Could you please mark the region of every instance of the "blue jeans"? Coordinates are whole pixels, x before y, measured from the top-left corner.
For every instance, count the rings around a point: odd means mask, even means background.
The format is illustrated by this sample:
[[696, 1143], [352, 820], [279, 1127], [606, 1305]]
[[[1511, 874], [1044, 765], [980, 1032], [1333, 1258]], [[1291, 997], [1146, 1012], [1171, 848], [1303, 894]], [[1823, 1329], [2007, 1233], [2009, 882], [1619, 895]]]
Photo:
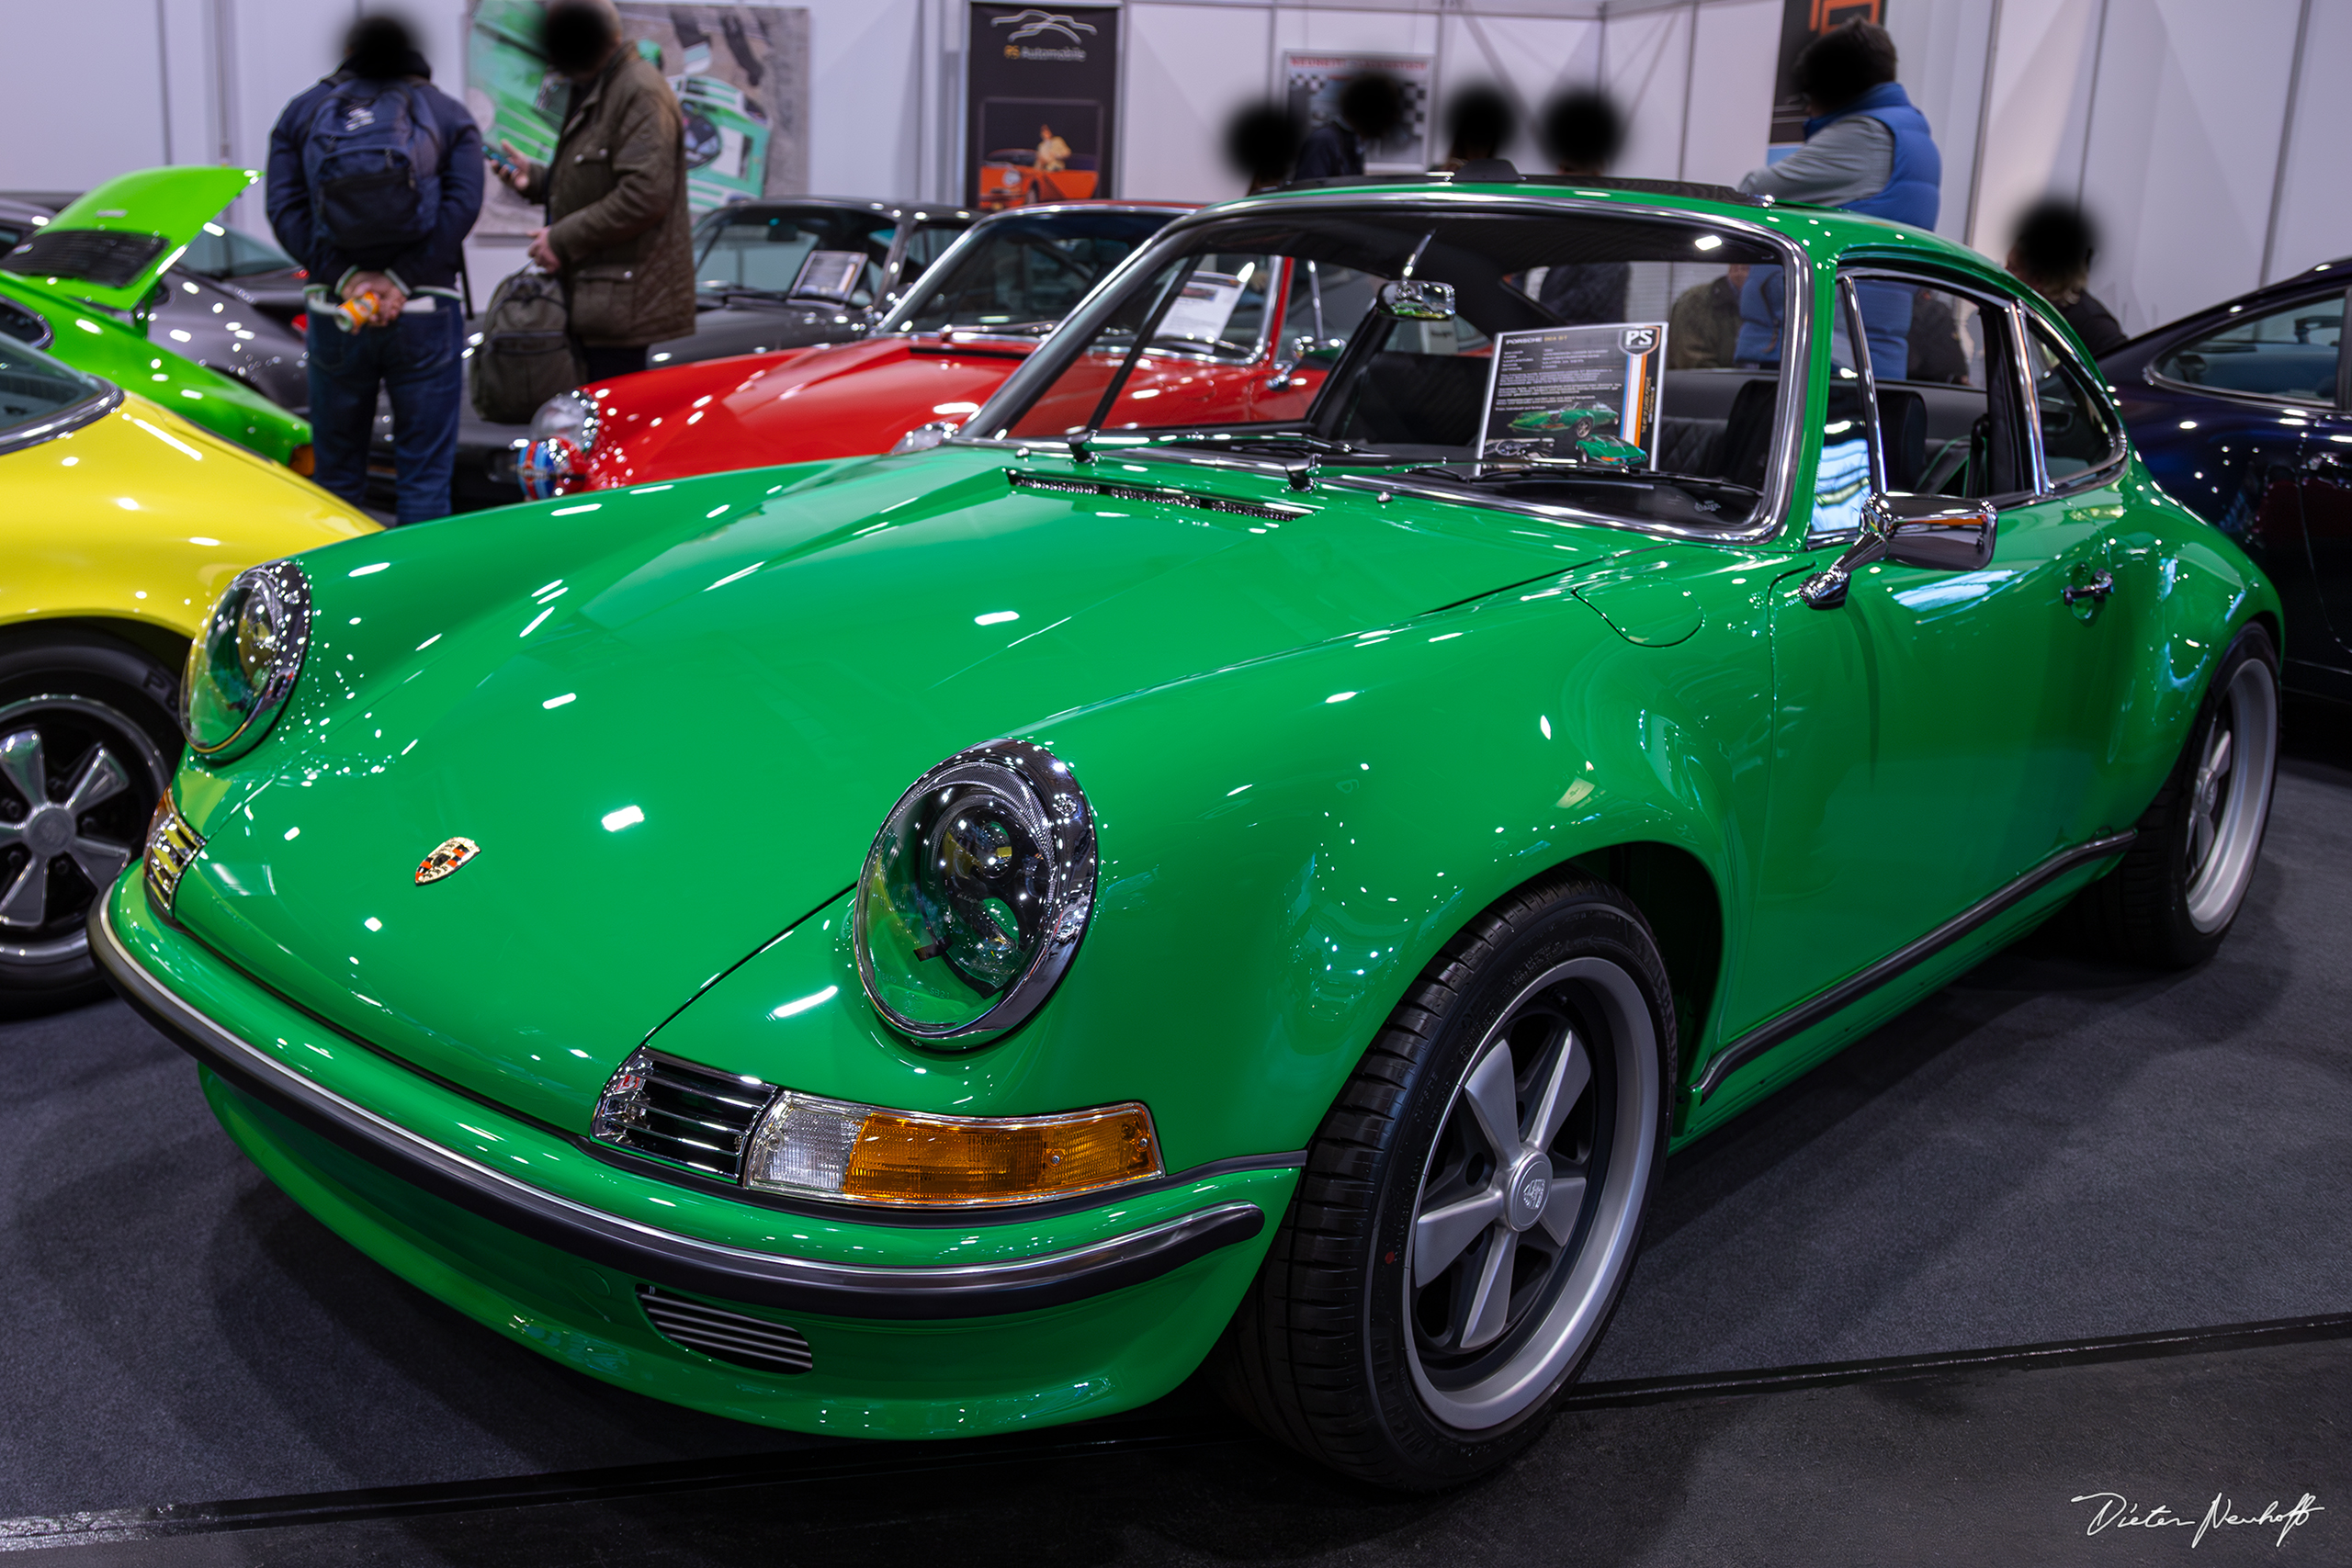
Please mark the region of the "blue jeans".
[[463, 315], [455, 301], [435, 297], [432, 312], [404, 311], [393, 324], [345, 333], [317, 310], [311, 312], [307, 332], [315, 482], [356, 507], [366, 498], [368, 461], [379, 384], [388, 391], [393, 412], [398, 523], [406, 525], [449, 514], [463, 380]]

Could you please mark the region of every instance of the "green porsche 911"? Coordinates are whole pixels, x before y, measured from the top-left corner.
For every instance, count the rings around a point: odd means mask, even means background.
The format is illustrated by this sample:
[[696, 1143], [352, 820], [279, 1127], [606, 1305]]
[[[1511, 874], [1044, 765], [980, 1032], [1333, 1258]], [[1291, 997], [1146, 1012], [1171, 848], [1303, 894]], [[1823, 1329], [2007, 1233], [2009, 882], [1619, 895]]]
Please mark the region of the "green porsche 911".
[[[2278, 599], [2244, 556], [2153, 485], [2068, 329], [1981, 257], [1920, 231], [1714, 190], [1524, 179], [1494, 164], [1444, 175], [1273, 193], [1182, 218], [1114, 272], [954, 436], [926, 451], [657, 483], [397, 531], [253, 569], [225, 594], [185, 679], [189, 751], [135, 867], [94, 913], [91, 943], [125, 995], [189, 1049], [229, 1134], [295, 1200], [382, 1264], [487, 1325], [595, 1378], [707, 1411], [808, 1431], [910, 1438], [1007, 1431], [1139, 1405], [1204, 1363], [1267, 1431], [1360, 1478], [1436, 1487], [1501, 1463], [1588, 1360], [1624, 1286], [1664, 1158], [2060, 909], [2133, 961], [2193, 964], [2225, 939], [2259, 854], [2277, 753]], [[1555, 325], [1526, 275], [1555, 259], [1622, 263], [1660, 299], [1735, 265], [1778, 271], [1788, 304], [1768, 361], [1666, 371], [1653, 467], [1479, 460], [1496, 336]], [[1312, 388], [1267, 383], [1212, 407], [1164, 393], [1179, 375], [1303, 331], [1342, 349]], [[1869, 352], [1929, 304], [1967, 329], [1970, 379], [1931, 383]], [[1202, 336], [1195, 275], [1267, 280], [1250, 317]]]

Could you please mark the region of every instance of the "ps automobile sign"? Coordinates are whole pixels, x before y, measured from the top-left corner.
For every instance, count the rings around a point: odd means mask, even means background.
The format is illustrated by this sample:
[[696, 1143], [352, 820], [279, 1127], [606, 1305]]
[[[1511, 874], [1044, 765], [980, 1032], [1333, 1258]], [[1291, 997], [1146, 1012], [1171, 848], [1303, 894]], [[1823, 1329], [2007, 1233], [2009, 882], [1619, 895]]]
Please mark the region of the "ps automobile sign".
[[1036, 7], [978, 4], [971, 6], [967, 59], [965, 201], [971, 207], [991, 209], [1114, 195], [1120, 16], [1116, 6]]

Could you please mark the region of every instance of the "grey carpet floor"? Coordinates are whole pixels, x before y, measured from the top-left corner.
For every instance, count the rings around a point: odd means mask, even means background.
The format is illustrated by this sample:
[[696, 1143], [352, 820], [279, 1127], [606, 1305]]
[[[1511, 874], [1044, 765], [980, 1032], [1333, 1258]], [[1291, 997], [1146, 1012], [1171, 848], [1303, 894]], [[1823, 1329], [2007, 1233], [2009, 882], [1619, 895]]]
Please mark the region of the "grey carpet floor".
[[[2352, 771], [2306, 759], [2283, 771], [2267, 857], [2230, 944], [2206, 969], [2161, 979], [2086, 964], [2043, 937], [2005, 953], [1670, 1165], [1640, 1266], [1591, 1377], [1625, 1378], [1999, 1345], [2352, 1310], [2352, 1255], [2344, 1201], [2352, 1168]], [[304, 1215], [249, 1168], [208, 1117], [187, 1060], [117, 1003], [0, 1028], [0, 1517], [582, 1469], [790, 1446], [798, 1439], [661, 1405], [583, 1380], [480, 1329], [380, 1271]]]

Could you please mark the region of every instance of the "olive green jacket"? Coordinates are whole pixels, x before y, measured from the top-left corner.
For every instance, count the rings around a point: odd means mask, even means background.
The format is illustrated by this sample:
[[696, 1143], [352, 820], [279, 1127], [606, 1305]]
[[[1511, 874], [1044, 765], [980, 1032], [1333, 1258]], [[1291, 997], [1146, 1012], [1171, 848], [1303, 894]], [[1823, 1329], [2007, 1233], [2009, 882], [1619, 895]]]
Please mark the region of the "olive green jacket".
[[592, 346], [638, 346], [693, 333], [696, 320], [681, 109], [655, 66], [627, 47], [593, 81], [575, 89], [549, 164], [530, 166], [528, 189], [544, 197], [549, 220], [548, 241], [561, 263], [570, 298], [571, 331]]

